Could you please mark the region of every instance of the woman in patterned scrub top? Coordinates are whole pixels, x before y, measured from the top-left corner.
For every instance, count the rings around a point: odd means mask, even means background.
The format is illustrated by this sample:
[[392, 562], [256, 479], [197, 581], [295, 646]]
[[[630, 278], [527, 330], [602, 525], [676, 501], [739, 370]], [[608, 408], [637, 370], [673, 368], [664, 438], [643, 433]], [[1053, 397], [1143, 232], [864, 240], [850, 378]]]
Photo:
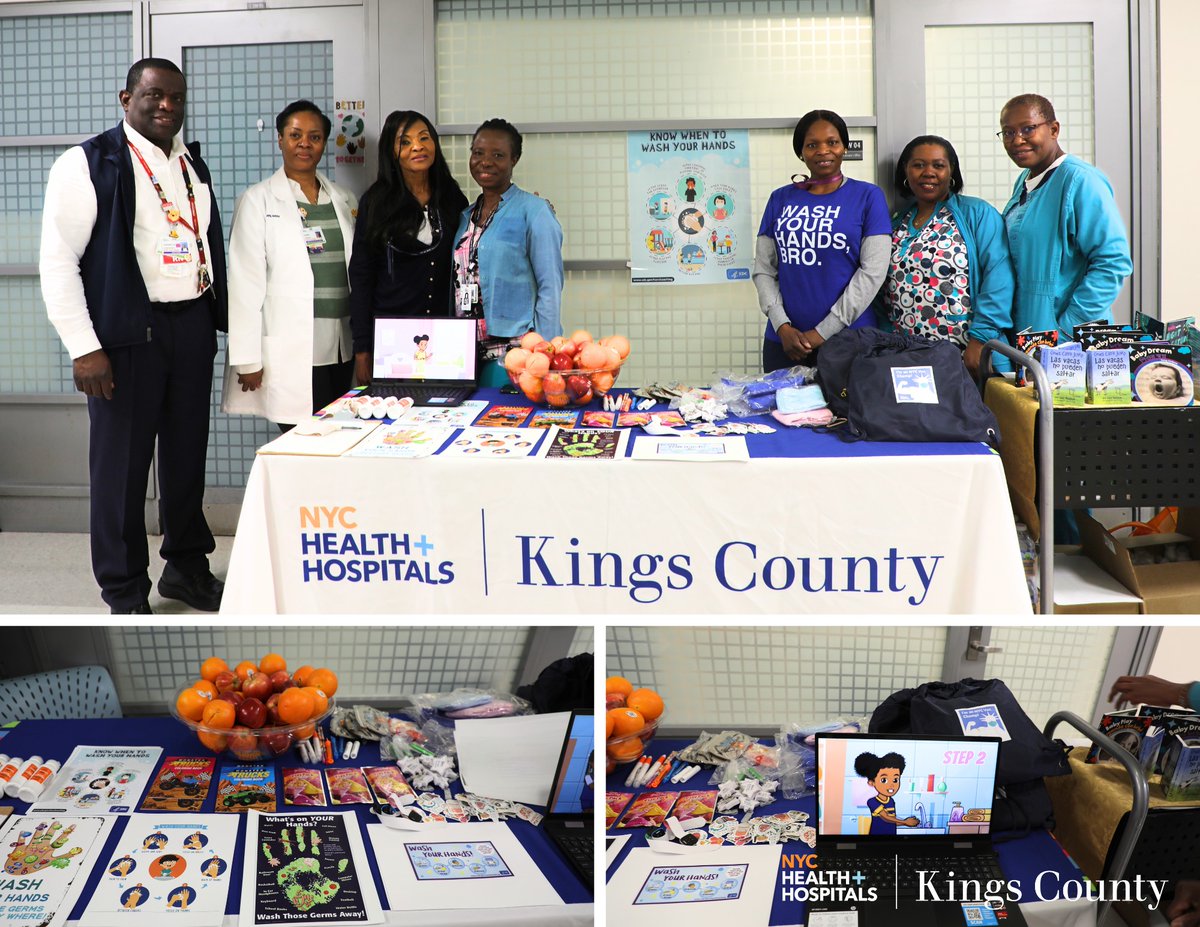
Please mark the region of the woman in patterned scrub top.
[[927, 134], [907, 143], [897, 163], [895, 185], [899, 195], [915, 200], [893, 216], [891, 264], [881, 294], [883, 310], [880, 314], [897, 332], [953, 342], [963, 351], [963, 361], [973, 376], [977, 375], [983, 343], [994, 338], [1002, 339], [1011, 327], [1014, 280], [1003, 221], [997, 210], [984, 200], [960, 194], [964, 186], [957, 155], [949, 140]]

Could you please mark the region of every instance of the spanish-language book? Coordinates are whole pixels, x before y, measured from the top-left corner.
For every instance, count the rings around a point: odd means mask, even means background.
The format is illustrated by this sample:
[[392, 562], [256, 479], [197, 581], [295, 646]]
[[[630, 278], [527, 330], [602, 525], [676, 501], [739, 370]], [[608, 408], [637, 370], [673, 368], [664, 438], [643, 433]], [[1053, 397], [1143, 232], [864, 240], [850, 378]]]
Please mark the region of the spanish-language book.
[[1044, 369], [1050, 384], [1053, 407], [1081, 407], [1085, 405], [1086, 392], [1085, 356], [1077, 342], [1059, 347], [1043, 347], [1039, 349], [1038, 358]]
[[1132, 394], [1129, 366], [1129, 355], [1127, 349], [1098, 349], [1085, 351], [1087, 402], [1096, 406], [1121, 406], [1131, 404]]
[[[1058, 342], [1058, 331], [1032, 331], [1027, 329], [1015, 335], [1016, 347], [1028, 355], [1036, 357], [1038, 349], [1042, 347], [1055, 347]], [[1018, 365], [1016, 371], [1016, 386], [1026, 386], [1028, 381], [1025, 375], [1025, 367]]]
[[1189, 406], [1193, 404], [1195, 391], [1192, 367], [1192, 353], [1190, 347], [1174, 345], [1161, 341], [1139, 343], [1130, 347], [1130, 364], [1133, 400], [1150, 405], [1179, 406]]
[[268, 765], [238, 765], [229, 764], [221, 766], [218, 778], [215, 812], [244, 812], [251, 809], [264, 812], [274, 812], [276, 808], [276, 780], [275, 767]]
[[1169, 738], [1162, 749], [1162, 784], [1165, 797], [1168, 801], [1194, 800], [1200, 797], [1200, 740], [1193, 737], [1186, 737], [1176, 734]]

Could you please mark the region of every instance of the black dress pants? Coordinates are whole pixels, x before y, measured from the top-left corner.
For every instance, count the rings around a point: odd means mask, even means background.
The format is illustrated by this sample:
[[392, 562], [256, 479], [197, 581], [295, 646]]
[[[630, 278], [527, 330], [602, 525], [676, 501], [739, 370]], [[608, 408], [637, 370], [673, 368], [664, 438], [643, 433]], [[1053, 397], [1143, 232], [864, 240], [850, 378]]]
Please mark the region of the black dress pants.
[[216, 337], [208, 295], [183, 303], [153, 304], [150, 336], [146, 342], [107, 351], [113, 370], [113, 399], [88, 398], [90, 422], [91, 542], [93, 569], [105, 602], [112, 608], [130, 608], [147, 598], [152, 585], [147, 572], [149, 559], [144, 513], [148, 476], [157, 440], [159, 507], [163, 536], [160, 554], [176, 572], [188, 576], [207, 571], [214, 540], [203, 513], [205, 470]]

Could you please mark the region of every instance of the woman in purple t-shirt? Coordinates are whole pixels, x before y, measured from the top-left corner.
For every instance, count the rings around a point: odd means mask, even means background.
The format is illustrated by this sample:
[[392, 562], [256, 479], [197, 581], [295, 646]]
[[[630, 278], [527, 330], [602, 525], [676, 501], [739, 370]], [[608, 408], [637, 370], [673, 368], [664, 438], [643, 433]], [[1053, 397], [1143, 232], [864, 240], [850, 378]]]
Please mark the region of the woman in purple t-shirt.
[[845, 121], [833, 111], [815, 110], [799, 119], [792, 145], [810, 173], [771, 193], [757, 237], [753, 278], [761, 310], [767, 318], [763, 354], [764, 372], [800, 364], [815, 365], [817, 349], [830, 337], [845, 328], [875, 325], [869, 306], [887, 274], [891, 250], [891, 224], [884, 195], [876, 185], [843, 177], [840, 169], [849, 141]]

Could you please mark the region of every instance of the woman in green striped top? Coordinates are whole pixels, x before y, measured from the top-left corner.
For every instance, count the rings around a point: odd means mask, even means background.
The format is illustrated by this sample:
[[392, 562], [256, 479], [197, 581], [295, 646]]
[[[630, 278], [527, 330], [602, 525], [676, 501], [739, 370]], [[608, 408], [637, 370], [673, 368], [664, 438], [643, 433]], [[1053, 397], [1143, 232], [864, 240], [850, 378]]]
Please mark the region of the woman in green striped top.
[[317, 172], [331, 128], [330, 121], [311, 101], [298, 101], [285, 108], [275, 121], [284, 165], [269, 178], [249, 188], [238, 200], [230, 238], [229, 265], [230, 319], [223, 409], [228, 412], [258, 414], [278, 423], [283, 431], [348, 391], [353, 370], [349, 318], [348, 270], [358, 203], [354, 195]]

